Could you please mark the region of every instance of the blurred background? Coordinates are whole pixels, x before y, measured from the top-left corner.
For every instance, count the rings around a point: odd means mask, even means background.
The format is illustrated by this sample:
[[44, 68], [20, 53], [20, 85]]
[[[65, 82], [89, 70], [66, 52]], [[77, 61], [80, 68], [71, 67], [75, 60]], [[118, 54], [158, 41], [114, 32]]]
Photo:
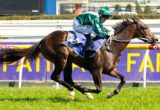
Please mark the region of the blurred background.
[[52, 15], [69, 14], [79, 14], [86, 11], [95, 11], [99, 9], [101, 7], [109, 7], [113, 14], [142, 14], [140, 13], [148, 14], [155, 13], [160, 13], [160, 1], [158, 0], [0, 0], [1, 7], [0, 8], [0, 15], [20, 15], [33, 14], [31, 15], [40, 14]]

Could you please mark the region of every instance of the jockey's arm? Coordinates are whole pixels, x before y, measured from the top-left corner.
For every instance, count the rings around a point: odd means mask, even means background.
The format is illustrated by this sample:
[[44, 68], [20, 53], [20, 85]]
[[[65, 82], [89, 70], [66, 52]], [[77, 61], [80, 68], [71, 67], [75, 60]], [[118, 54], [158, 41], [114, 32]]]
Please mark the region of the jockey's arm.
[[97, 18], [95, 21], [92, 21], [92, 27], [93, 29], [98, 35], [103, 36], [104, 36], [104, 37], [108, 35], [108, 31], [105, 30], [103, 26], [99, 21]]

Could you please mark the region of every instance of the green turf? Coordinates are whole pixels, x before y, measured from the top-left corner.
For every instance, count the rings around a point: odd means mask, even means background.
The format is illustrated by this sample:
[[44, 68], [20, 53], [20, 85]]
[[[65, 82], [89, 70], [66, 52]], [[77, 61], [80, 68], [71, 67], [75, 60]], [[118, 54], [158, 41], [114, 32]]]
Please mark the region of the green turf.
[[94, 99], [92, 100], [88, 100], [85, 96], [75, 90], [76, 94], [75, 100], [69, 100], [68, 97], [68, 92], [66, 89], [62, 88], [58, 90], [55, 89], [51, 87], [26, 87], [21, 89], [15, 88], [4, 87], [0, 87], [0, 110], [159, 110], [160, 108], [160, 88], [156, 87], [152, 88], [123, 88], [120, 94], [110, 99], [107, 99], [106, 96], [109, 92], [113, 90], [113, 88], [103, 88], [103, 91], [99, 94], [94, 94]]

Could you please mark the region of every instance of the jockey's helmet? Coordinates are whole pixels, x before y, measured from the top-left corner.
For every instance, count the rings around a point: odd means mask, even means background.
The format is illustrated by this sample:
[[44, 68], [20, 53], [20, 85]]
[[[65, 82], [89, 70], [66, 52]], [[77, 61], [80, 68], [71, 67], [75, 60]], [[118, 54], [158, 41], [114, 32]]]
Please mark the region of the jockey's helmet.
[[108, 9], [110, 8], [104, 7], [106, 8], [101, 8], [98, 12], [98, 13], [103, 15], [106, 16], [111, 16], [112, 14], [110, 10]]

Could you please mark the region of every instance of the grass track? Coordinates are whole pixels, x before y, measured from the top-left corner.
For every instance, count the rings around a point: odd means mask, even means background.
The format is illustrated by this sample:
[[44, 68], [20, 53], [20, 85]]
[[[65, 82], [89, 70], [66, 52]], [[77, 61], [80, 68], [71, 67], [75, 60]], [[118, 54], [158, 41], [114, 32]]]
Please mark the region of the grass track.
[[111, 91], [114, 89], [110, 88], [103, 88], [103, 91], [99, 94], [94, 94], [94, 98], [93, 100], [89, 100], [83, 95], [76, 91], [76, 96], [75, 100], [69, 100], [68, 97], [68, 92], [67, 90], [62, 88], [62, 89], [57, 90], [51, 87], [31, 87], [19, 89], [17, 88], [1, 87], [0, 90], [0, 110], [159, 110], [160, 108], [160, 88], [156, 87], [152, 88], [145, 88], [147, 89], [141, 88], [123, 88], [120, 94], [116, 96], [111, 99], [106, 99], [106, 95]]

